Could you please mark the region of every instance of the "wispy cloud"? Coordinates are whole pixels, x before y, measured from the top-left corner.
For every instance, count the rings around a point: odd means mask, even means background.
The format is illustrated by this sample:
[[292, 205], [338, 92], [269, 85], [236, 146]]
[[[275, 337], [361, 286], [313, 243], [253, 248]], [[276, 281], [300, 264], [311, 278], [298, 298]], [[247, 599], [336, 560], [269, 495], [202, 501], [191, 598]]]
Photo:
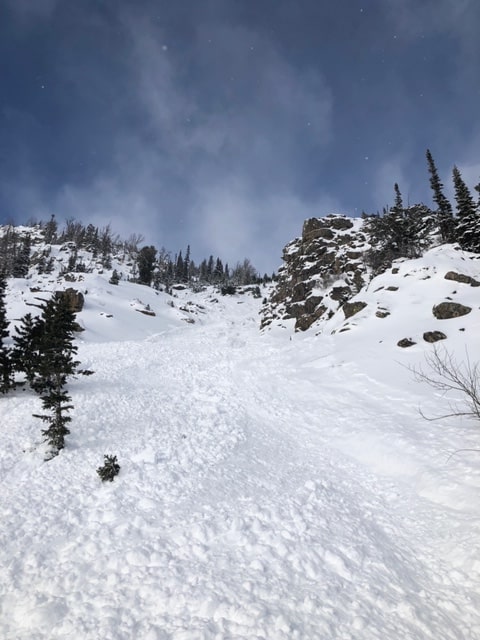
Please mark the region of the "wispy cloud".
[[[121, 107], [122, 113], [113, 131], [112, 155], [109, 163], [99, 167], [97, 176], [87, 184], [64, 184], [49, 200], [48, 207], [67, 217], [110, 222], [121, 233], [139, 231], [151, 241], [176, 251], [190, 242], [196, 258], [211, 252], [233, 262], [246, 256], [258, 261], [258, 268], [267, 271], [277, 266], [283, 245], [300, 231], [303, 219], [312, 215], [324, 215], [334, 203], [327, 191], [312, 203], [298, 195], [302, 174], [301, 162], [297, 161], [305, 145], [325, 149], [332, 141], [332, 94], [321, 74], [310, 69], [298, 71], [265, 36], [244, 28], [234, 28], [226, 23], [198, 24], [188, 55], [169, 41], [162, 29], [148, 17], [129, 12], [122, 14], [122, 27], [127, 33], [124, 70], [125, 92]], [[201, 83], [195, 76], [196, 71], [202, 74]]]

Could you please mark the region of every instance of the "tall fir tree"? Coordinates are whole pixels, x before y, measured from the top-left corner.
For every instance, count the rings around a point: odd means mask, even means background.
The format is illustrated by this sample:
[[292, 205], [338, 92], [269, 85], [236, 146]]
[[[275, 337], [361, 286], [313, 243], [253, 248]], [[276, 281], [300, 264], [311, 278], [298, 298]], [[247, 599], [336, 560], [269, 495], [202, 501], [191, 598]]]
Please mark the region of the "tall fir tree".
[[469, 189], [464, 181], [458, 168], [455, 165], [452, 173], [455, 192], [455, 197], [457, 205], [456, 238], [462, 249], [476, 252], [480, 252], [480, 212], [478, 207], [475, 203]]
[[182, 278], [183, 282], [188, 282], [190, 278], [191, 257], [190, 256], [190, 245], [188, 245], [187, 248], [183, 266], [183, 276]]
[[70, 416], [66, 415], [73, 407], [70, 403], [71, 399], [66, 390], [67, 379], [77, 373], [79, 362], [73, 358], [78, 349], [73, 343], [75, 327], [75, 315], [71, 310], [67, 298], [60, 294], [56, 294], [43, 306], [41, 320], [41, 330], [39, 356], [32, 386], [41, 397], [43, 409], [49, 413], [34, 415], [49, 424], [42, 432], [50, 446], [49, 458], [55, 456], [64, 446], [64, 437], [70, 432], [67, 425], [71, 420]]
[[426, 155], [430, 177], [430, 183], [433, 193], [433, 199], [437, 206], [437, 215], [438, 225], [441, 236], [443, 242], [453, 242], [455, 239], [455, 225], [452, 207], [450, 203], [443, 193], [443, 184], [440, 179], [431, 151], [427, 149]]

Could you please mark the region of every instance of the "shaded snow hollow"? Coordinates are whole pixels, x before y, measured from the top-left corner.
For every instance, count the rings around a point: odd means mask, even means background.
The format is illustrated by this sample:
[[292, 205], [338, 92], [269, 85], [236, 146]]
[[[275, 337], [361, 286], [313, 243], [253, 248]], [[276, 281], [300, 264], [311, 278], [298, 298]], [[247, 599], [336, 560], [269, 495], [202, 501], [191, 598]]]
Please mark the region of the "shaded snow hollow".
[[[179, 291], [175, 298], [127, 282], [112, 287], [103, 276], [84, 275], [85, 308], [77, 318], [86, 329], [78, 338], [80, 360], [96, 374], [69, 383], [75, 409], [65, 451], [45, 464], [38, 420], [31, 417], [39, 402], [29, 391], [19, 390], [0, 400], [2, 446], [0, 452], [0, 637], [9, 640], [188, 640], [215, 639], [470, 640], [480, 637], [480, 453], [455, 451], [479, 448], [480, 426], [469, 420], [424, 421], [417, 409], [431, 416], [448, 410], [449, 400], [414, 379], [407, 367], [421, 365], [433, 347], [422, 340], [422, 332], [439, 328], [449, 337], [444, 343], [461, 360], [467, 348], [473, 362], [480, 360], [480, 289], [444, 280], [444, 272], [453, 269], [480, 278], [480, 261], [465, 261], [461, 252], [439, 248], [369, 287], [357, 297], [369, 305], [347, 321], [351, 330], [340, 333], [345, 321], [340, 311], [328, 324], [304, 334], [294, 334], [287, 325], [259, 333], [259, 301], [248, 294], [223, 297], [210, 290], [199, 294]], [[468, 317], [436, 321], [430, 307], [450, 296], [473, 307]], [[8, 314], [13, 320], [30, 309], [26, 281], [12, 281]], [[96, 473], [105, 453], [117, 455], [122, 470], [113, 483], [102, 484]], [[402, 351], [395, 343], [408, 334], [418, 344]], [[382, 320], [374, 315], [378, 304], [392, 313]], [[137, 312], [148, 305], [155, 317]]]

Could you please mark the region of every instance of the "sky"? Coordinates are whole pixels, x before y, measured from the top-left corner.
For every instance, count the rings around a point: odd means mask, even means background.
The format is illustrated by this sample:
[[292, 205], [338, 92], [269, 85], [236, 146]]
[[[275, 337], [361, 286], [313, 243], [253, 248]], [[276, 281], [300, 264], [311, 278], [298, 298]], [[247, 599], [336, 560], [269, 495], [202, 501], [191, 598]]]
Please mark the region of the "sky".
[[379, 211], [393, 202], [393, 184], [398, 182], [405, 201], [432, 203], [424, 152], [430, 148], [448, 192], [454, 163], [472, 188], [480, 179], [480, 101], [480, 37], [480, 2], [471, 0], [175, 0], [0, 0], [0, 223], [47, 219], [54, 213], [59, 221], [70, 218], [111, 228], [120, 235], [143, 234], [146, 243], [177, 252], [189, 245], [196, 262], [212, 254], [233, 265], [247, 256], [262, 274], [279, 268], [284, 244], [300, 235], [304, 219], [336, 212], [355, 216]]

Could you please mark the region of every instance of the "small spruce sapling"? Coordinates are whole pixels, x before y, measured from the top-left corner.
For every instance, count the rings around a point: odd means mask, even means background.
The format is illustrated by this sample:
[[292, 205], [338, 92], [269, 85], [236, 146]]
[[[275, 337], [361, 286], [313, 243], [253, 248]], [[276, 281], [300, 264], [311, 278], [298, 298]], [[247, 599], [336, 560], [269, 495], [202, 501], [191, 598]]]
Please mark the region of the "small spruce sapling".
[[104, 454], [104, 465], [98, 468], [97, 473], [100, 477], [103, 482], [108, 481], [113, 481], [114, 477], [118, 474], [120, 470], [120, 466], [117, 462], [117, 456], [108, 455]]

